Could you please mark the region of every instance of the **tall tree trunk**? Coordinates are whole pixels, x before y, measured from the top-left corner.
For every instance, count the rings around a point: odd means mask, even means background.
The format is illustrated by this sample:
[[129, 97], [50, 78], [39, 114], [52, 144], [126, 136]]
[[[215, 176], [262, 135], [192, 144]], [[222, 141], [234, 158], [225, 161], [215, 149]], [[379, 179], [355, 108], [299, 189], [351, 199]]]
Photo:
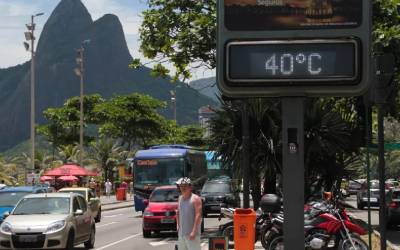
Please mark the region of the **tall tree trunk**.
[[261, 180], [260, 180], [258, 171], [254, 170], [254, 168], [252, 168], [253, 172], [250, 178], [251, 195], [253, 199], [253, 206], [255, 210], [257, 210], [259, 206], [259, 203], [261, 199]]
[[277, 177], [276, 172], [275, 170], [271, 170], [267, 172], [264, 179], [263, 186], [264, 191], [263, 194], [267, 194], [267, 193], [271, 194], [272, 193], [276, 194], [276, 185], [277, 181], [276, 179]]

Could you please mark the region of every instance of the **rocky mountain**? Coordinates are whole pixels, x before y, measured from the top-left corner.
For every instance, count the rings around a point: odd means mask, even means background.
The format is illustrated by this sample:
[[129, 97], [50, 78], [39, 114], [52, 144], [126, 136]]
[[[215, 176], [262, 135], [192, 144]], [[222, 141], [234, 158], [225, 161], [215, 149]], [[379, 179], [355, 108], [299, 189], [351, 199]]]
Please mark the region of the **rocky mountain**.
[[[57, 107], [62, 105], [67, 98], [79, 95], [79, 79], [72, 70], [76, 67], [76, 49], [80, 48], [82, 41], [90, 39], [90, 43], [85, 44], [85, 69], [84, 90], [85, 94], [99, 93], [104, 97], [135, 92], [144, 93], [165, 101], [170, 101], [170, 92], [175, 86], [167, 79], [154, 78], [150, 76], [150, 69], [144, 67], [135, 70], [127, 68], [132, 59], [126, 43], [121, 23], [116, 15], [108, 14], [93, 22], [89, 13], [80, 0], [62, 0], [55, 9], [46, 23], [39, 39], [36, 54], [36, 123], [45, 123], [42, 112], [49, 107]], [[30, 110], [30, 61], [20, 65], [0, 70], [0, 132], [0, 152], [29, 138]], [[199, 107], [216, 103], [194, 89], [183, 84], [178, 84], [177, 93], [177, 116], [179, 124], [197, 123], [197, 114]], [[166, 109], [160, 112], [169, 118], [172, 118], [172, 110]]]

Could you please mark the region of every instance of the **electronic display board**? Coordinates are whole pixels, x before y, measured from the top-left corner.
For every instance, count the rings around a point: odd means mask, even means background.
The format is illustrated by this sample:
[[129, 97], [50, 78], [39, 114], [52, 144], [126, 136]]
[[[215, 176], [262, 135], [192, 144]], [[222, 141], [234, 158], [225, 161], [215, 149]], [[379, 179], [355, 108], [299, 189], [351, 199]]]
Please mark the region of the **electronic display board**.
[[362, 21], [362, 8], [363, 0], [225, 0], [225, 25], [228, 30], [280, 30], [303, 29], [321, 29], [344, 28], [358, 27]]
[[373, 66], [372, 61], [372, 0], [217, 0], [217, 18], [218, 22], [217, 33], [217, 85], [223, 95], [233, 98], [295, 96], [352, 96], [364, 94], [369, 88], [372, 81]]
[[280, 41], [266, 41], [234, 42], [228, 43], [227, 48], [226, 57], [227, 73], [226, 78], [232, 84], [246, 82], [246, 83], [269, 82], [283, 82], [314, 82], [353, 81], [359, 77], [359, 68], [358, 43], [354, 40], [298, 40], [294, 42]]

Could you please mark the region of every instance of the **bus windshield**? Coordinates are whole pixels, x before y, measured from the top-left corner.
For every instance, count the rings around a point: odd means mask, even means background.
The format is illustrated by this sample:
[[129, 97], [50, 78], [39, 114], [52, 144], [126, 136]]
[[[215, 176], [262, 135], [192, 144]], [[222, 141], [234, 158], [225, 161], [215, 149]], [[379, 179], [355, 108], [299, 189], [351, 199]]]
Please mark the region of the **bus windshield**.
[[173, 185], [179, 178], [183, 176], [184, 162], [184, 158], [174, 158], [170, 159], [157, 159], [135, 160], [135, 186], [139, 186], [147, 184], [156, 185]]

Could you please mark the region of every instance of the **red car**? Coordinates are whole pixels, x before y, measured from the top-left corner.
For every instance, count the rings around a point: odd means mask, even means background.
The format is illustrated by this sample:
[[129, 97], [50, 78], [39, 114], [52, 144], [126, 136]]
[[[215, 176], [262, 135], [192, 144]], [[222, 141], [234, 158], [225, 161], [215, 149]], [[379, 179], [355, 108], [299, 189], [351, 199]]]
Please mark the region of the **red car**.
[[161, 231], [176, 231], [176, 211], [178, 207], [178, 203], [179, 193], [176, 186], [162, 186], [154, 189], [149, 198], [148, 205], [145, 210], [143, 214], [143, 224], [142, 222], [143, 237], [147, 238], [151, 236], [151, 232], [159, 233]]

